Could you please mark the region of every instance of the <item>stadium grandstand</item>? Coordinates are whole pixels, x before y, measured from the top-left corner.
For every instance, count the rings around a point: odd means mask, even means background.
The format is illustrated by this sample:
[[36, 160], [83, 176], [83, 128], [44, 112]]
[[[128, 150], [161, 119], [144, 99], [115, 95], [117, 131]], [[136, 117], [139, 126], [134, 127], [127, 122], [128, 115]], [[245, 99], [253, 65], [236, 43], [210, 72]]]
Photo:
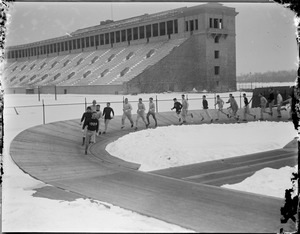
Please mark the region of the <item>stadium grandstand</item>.
[[236, 90], [236, 52], [235, 17], [237, 13], [234, 8], [226, 7], [218, 3], [210, 3], [191, 7], [185, 7], [153, 14], [147, 14], [118, 21], [106, 20], [95, 26], [76, 30], [68, 35], [27, 44], [7, 47], [5, 51], [5, 58], [6, 62], [2, 84], [6, 93], [40, 93], [106, 94], [119, 94], [176, 91], [204, 90], [211, 91], [231, 91]]

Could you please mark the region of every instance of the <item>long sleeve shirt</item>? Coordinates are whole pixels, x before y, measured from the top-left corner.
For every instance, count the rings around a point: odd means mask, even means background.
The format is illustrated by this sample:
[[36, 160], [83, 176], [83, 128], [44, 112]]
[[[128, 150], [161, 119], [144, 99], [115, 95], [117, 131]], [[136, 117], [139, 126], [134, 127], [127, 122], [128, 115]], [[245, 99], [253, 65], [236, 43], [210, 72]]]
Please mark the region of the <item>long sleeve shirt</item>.
[[83, 129], [86, 125], [88, 127], [86, 128], [90, 131], [94, 131], [98, 132], [99, 128], [99, 120], [95, 118], [95, 119], [92, 118], [90, 119], [84, 124]]
[[[88, 120], [92, 118], [92, 112], [86, 112], [82, 115], [81, 121], [80, 122], [82, 123], [84, 121], [83, 127], [85, 125]], [[84, 127], [83, 128], [84, 130]]]
[[126, 113], [130, 113], [132, 111], [132, 107], [130, 103], [126, 103], [128, 104], [124, 103], [123, 107], [123, 111]]
[[112, 119], [112, 116], [114, 116], [114, 112], [112, 108], [110, 107], [105, 107], [103, 110], [103, 115], [105, 119]]
[[277, 95], [277, 104], [281, 104], [283, 100], [282, 96], [279, 92]]
[[246, 97], [244, 97], [244, 102], [245, 106], [248, 106], [249, 104], [248, 98]]
[[203, 109], [208, 109], [208, 101], [205, 99], [204, 98], [202, 102], [203, 106]]
[[267, 99], [266, 98], [262, 96], [260, 99], [260, 102], [261, 106], [266, 106], [267, 102]]
[[155, 104], [153, 102], [149, 102], [149, 111], [150, 113], [154, 113], [155, 111]]
[[146, 109], [144, 103], [138, 103], [138, 108], [137, 112], [138, 114], [143, 115], [144, 114]]
[[182, 102], [182, 109], [188, 110], [188, 105], [189, 107], [188, 103], [186, 99], [183, 99]]
[[176, 109], [176, 112], [179, 112], [182, 108], [182, 104], [180, 102], [176, 101], [174, 104], [173, 108], [170, 110]]
[[217, 106], [218, 104], [219, 109], [222, 109], [224, 104], [224, 102], [221, 98], [217, 99], [216, 104]]

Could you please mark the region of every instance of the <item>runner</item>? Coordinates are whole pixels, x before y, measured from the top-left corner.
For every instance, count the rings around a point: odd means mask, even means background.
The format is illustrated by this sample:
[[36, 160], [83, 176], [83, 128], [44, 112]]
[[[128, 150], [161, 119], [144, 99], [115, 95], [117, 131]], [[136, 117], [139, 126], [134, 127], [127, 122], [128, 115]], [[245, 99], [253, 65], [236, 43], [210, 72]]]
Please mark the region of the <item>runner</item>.
[[231, 94], [229, 94], [229, 100], [225, 103], [230, 103], [230, 105], [227, 109], [229, 110], [229, 114], [227, 114], [228, 118], [234, 117], [237, 121], [238, 123], [239, 121], [239, 116], [237, 114], [238, 109], [238, 105], [233, 95]]
[[186, 101], [185, 96], [186, 95], [182, 94], [182, 106], [181, 113], [182, 121], [181, 125], [186, 123], [186, 118], [189, 114], [193, 119], [193, 115], [192, 113], [188, 114], [188, 110], [189, 104], [187, 100]]
[[258, 120], [264, 120], [263, 116], [263, 112], [264, 113], [270, 114], [270, 113], [266, 111], [266, 106], [268, 102], [266, 98], [264, 97], [262, 93], [258, 93], [260, 94], [258, 95], [260, 98], [260, 109], [261, 107], [260, 115], [260, 119]]
[[270, 110], [269, 115], [273, 116], [273, 108], [275, 100], [275, 97], [273, 88], [270, 88], [269, 91], [269, 95], [268, 100], [269, 108]]
[[277, 90], [277, 98], [276, 96], [277, 102], [277, 117], [279, 118], [283, 117], [281, 115], [281, 109], [283, 100], [282, 95], [281, 95], [279, 90]]
[[90, 144], [90, 143], [94, 143], [97, 142], [92, 140], [92, 139], [94, 135], [98, 135], [99, 127], [99, 120], [97, 118], [97, 113], [95, 110], [92, 114], [92, 117], [88, 121], [84, 123], [83, 128], [87, 127], [86, 128], [87, 130], [86, 134], [85, 149], [85, 155], [87, 155], [87, 151]]
[[[206, 99], [206, 95], [203, 95], [203, 100], [202, 101], [204, 112], [205, 112], [207, 116], [210, 120], [211, 124], [213, 121], [213, 119], [210, 115], [208, 111], [208, 101]], [[200, 114], [202, 116], [202, 120], [201, 121], [205, 118]]]
[[217, 98], [215, 105], [215, 106], [218, 105], [217, 117], [218, 118], [214, 120], [218, 121], [220, 117], [220, 113], [222, 113], [227, 116], [227, 112], [226, 114], [223, 110], [224, 102], [220, 97], [219, 95], [216, 96]]
[[246, 116], [246, 115], [250, 115], [251, 116], [255, 119], [256, 119], [256, 115], [254, 115], [250, 113], [249, 102], [247, 98], [245, 93], [243, 94], [244, 102], [245, 106], [244, 106], [243, 110], [244, 109], [243, 113], [244, 117], [243, 116], [243, 121], [247, 121]]
[[181, 115], [182, 104], [179, 102], [178, 102], [176, 98], [173, 98], [174, 104], [173, 108], [171, 108], [171, 110], [175, 109], [176, 110], [176, 114], [178, 118], [179, 122], [181, 122], [181, 118], [180, 113]]
[[288, 95], [288, 99], [284, 100], [282, 103], [281, 111], [282, 110], [284, 110], [288, 112], [289, 114], [289, 119], [287, 120], [292, 120], [292, 113], [291, 109], [292, 101], [291, 95]]
[[113, 119], [114, 115], [114, 111], [113, 110], [110, 106], [110, 102], [107, 102], [107, 106], [105, 107], [103, 111], [103, 115], [101, 116], [104, 116], [105, 130], [104, 129], [103, 134], [105, 134], [107, 130], [108, 125], [111, 119]]
[[155, 104], [153, 103], [153, 99], [151, 96], [149, 99], [149, 110], [146, 117], [147, 117], [147, 123], [148, 121], [147, 128], [150, 124], [149, 117], [151, 115], [155, 121], [155, 129], [157, 126], [157, 120], [155, 114]]
[[96, 104], [97, 104], [96, 100], [93, 100], [92, 103], [91, 107], [90, 105], [92, 111], [96, 111]]
[[139, 129], [138, 128], [138, 122], [141, 117], [142, 119], [145, 124], [145, 125], [147, 129], [147, 124], [145, 118], [145, 106], [143, 102], [142, 103], [142, 98], [139, 98], [138, 107], [137, 113], [136, 124], [135, 130]]
[[121, 128], [122, 130], [125, 126], [125, 119], [128, 118], [128, 120], [129, 120], [131, 124], [131, 128], [132, 128], [134, 124], [132, 119], [132, 115], [131, 110], [132, 112], [132, 107], [130, 103], [128, 102], [128, 98], [125, 98], [123, 105], [123, 111], [122, 120], [122, 124]]
[[[101, 123], [100, 125], [100, 120], [102, 117], [102, 113], [100, 109], [100, 105], [98, 103], [96, 106], [96, 112], [95, 110], [96, 116], [96, 117], [98, 120], [99, 127], [98, 134], [99, 136], [101, 133], [101, 128], [100, 130]], [[95, 143], [96, 141], [96, 131], [92, 137], [92, 142]]]
[[[83, 126], [87, 126], [85, 124], [88, 120], [92, 118], [92, 112], [91, 107], [87, 107], [85, 114], [84, 112], [80, 121], [80, 125], [82, 125], [83, 120], [84, 122]], [[86, 127], [82, 127], [83, 136], [83, 140], [82, 145], [84, 145], [86, 136]]]

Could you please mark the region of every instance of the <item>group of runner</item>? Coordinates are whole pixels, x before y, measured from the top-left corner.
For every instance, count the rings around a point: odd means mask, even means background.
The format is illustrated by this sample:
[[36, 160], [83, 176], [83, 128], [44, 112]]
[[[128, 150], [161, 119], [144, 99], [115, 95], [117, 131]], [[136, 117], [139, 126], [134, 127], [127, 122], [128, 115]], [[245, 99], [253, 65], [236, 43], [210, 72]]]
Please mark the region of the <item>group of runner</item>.
[[[106, 133], [110, 120], [115, 116], [114, 110], [110, 106], [109, 102], [106, 103], [107, 106], [103, 109], [103, 112], [101, 112], [99, 103], [98, 105], [96, 101], [97, 100], [93, 100], [92, 105], [87, 107], [86, 111], [84, 112], [80, 121], [80, 125], [82, 125], [83, 138], [82, 145], [85, 145], [85, 154], [87, 154], [87, 151], [90, 144], [96, 142], [96, 136]], [[150, 124], [150, 117], [151, 115], [155, 122], [155, 127], [157, 127], [157, 121], [155, 113], [155, 105], [151, 96], [149, 99], [149, 110], [145, 118], [146, 107], [142, 101], [142, 98], [139, 98], [135, 129], [136, 130], [138, 129], [138, 125], [139, 119], [142, 119], [147, 129]], [[125, 98], [123, 104], [123, 113], [121, 121], [121, 129], [125, 128], [125, 119], [127, 118], [131, 124], [131, 129], [135, 126], [132, 117], [132, 105], [128, 102], [128, 98]], [[100, 127], [100, 118], [103, 118], [105, 126], [103, 132], [101, 132]]]
[[[96, 100], [93, 100], [92, 105], [87, 107], [86, 111], [82, 116], [80, 123], [82, 125], [83, 137], [82, 145], [85, 145], [85, 154], [87, 154], [87, 150], [90, 143], [95, 143], [97, 135], [106, 133], [110, 121], [115, 115], [114, 111], [110, 106], [110, 102], [106, 102], [106, 106], [101, 113], [100, 104], [97, 104]], [[202, 121], [206, 118], [202, 115], [205, 114], [208, 119], [211, 123], [220, 119], [220, 114], [224, 115], [228, 118], [232, 118], [239, 122], [241, 117], [237, 113], [239, 109], [238, 105], [233, 95], [229, 93], [229, 98], [226, 103], [230, 103], [227, 109], [227, 114], [224, 110], [224, 104], [226, 104], [218, 94], [216, 97], [216, 101], [214, 105], [217, 107], [217, 118], [214, 120], [208, 110], [209, 109], [208, 102], [205, 95], [202, 96], [202, 104], [203, 112], [199, 113]], [[150, 124], [150, 117], [151, 115], [155, 123], [155, 127], [157, 127], [157, 119], [155, 113], [155, 104], [151, 96], [149, 99], [149, 106], [147, 114], [145, 105], [143, 102], [142, 98], [139, 98], [137, 106], [137, 114], [135, 124], [135, 130], [137, 130], [139, 121], [141, 118], [147, 129]], [[193, 112], [189, 112], [189, 104], [186, 96], [182, 94], [180, 103], [175, 97], [173, 100], [174, 104], [171, 110], [175, 110], [180, 124], [186, 124], [188, 115], [189, 117], [194, 118]], [[260, 112], [260, 120], [264, 119], [263, 113], [270, 114], [272, 117], [275, 98], [274, 90], [271, 88], [269, 91], [269, 95], [268, 100], [264, 97], [262, 93], [259, 94], [261, 111]], [[121, 129], [125, 128], [125, 120], [128, 119], [133, 129], [134, 123], [132, 116], [132, 112], [133, 108], [126, 97], [123, 103], [123, 114], [121, 120]], [[249, 105], [252, 99], [249, 101], [244, 92], [243, 97], [244, 105], [242, 114], [243, 114], [242, 121], [247, 121], [247, 115], [256, 119], [256, 115], [251, 113]], [[282, 106], [289, 101], [290, 103], [290, 99], [283, 101], [282, 97], [279, 91], [277, 91], [277, 117], [281, 119], [281, 111], [286, 107]], [[100, 118], [104, 118], [104, 131], [101, 133], [100, 126]], [[270, 111], [265, 110], [268, 103]]]

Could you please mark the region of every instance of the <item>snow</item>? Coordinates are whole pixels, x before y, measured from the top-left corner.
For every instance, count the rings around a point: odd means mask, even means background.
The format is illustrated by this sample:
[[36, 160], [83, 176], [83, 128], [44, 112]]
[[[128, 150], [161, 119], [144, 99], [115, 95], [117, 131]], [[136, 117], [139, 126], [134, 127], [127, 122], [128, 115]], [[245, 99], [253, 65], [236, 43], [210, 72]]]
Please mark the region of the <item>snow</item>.
[[298, 167], [297, 164], [294, 168], [286, 166], [279, 169], [267, 168], [258, 171], [253, 175], [245, 179], [245, 180], [240, 183], [234, 184], [232, 185], [226, 184], [220, 187], [233, 189], [242, 191], [246, 192], [257, 193], [264, 195], [277, 197], [280, 198], [284, 198], [286, 189], [294, 188], [294, 192], [292, 196], [293, 197], [298, 194], [297, 192], [298, 190], [297, 183], [292, 183], [290, 178], [293, 172], [297, 172]]
[[133, 133], [130, 133], [107, 145], [106, 150], [112, 155], [128, 161], [141, 164], [140, 171], [150, 171], [172, 167], [226, 158], [281, 148], [292, 140], [292, 136], [295, 132], [291, 123], [287, 122], [265, 122], [257, 121], [248, 123], [234, 124], [210, 124], [160, 127], [156, 129], [148, 129]]
[[[149, 217], [144, 216], [101, 201], [86, 199], [78, 199], [72, 202], [33, 197], [34, 189], [49, 186], [27, 175], [16, 166], [9, 155], [9, 146], [14, 137], [23, 130], [43, 123], [42, 107], [36, 95], [5, 95], [4, 126], [4, 168], [2, 200], [2, 231], [7, 232], [55, 232], [59, 231], [72, 232], [189, 232], [192, 231]], [[246, 124], [206, 124], [199, 126], [178, 126], [160, 127], [156, 129], [150, 129], [130, 134], [119, 139], [119, 143], [111, 143], [118, 147], [125, 147], [125, 151], [131, 153], [136, 152], [136, 157], [130, 159], [136, 162], [143, 159], [142, 166], [151, 170], [158, 167], [176, 166], [203, 161], [214, 160], [218, 158], [231, 157], [251, 152], [259, 152], [281, 147], [290, 142], [295, 134], [291, 123], [250, 122]], [[101, 110], [105, 102], [110, 101], [117, 115], [122, 113], [121, 103], [124, 97], [120, 95], [58, 95], [56, 102], [54, 95], [42, 94], [41, 98], [46, 105], [46, 123], [57, 121], [80, 118], [84, 110], [85, 97], [88, 105], [95, 99], [101, 103]], [[272, 195], [272, 188], [279, 187], [284, 192], [284, 188], [290, 188], [289, 179], [292, 168], [278, 170], [272, 169], [264, 169], [262, 173], [258, 172], [252, 178], [252, 185], [243, 185], [247, 180], [235, 188], [230, 184], [230, 188], [246, 190], [246, 187], [253, 188], [252, 192], [263, 193], [261, 187], [266, 187], [266, 183], [273, 186], [265, 188], [267, 195]], [[151, 96], [165, 101], [159, 101], [159, 111], [169, 111], [172, 106], [174, 97], [180, 98], [181, 93], [165, 94], [144, 94], [136, 96], [128, 95], [129, 101], [137, 101], [140, 96], [146, 101]], [[188, 94], [190, 98], [199, 98], [190, 102], [190, 109], [201, 109], [201, 93]], [[212, 107], [214, 94], [208, 93], [208, 104]], [[18, 116], [12, 106], [38, 105], [33, 107], [17, 107]], [[147, 160], [146, 155], [156, 156], [151, 160]], [[50, 104], [70, 104], [58, 106], [47, 106]], [[132, 103], [134, 110], [136, 110], [136, 103]], [[283, 196], [278, 190], [277, 197]], [[150, 161], [155, 161], [154, 165], [150, 165]], [[240, 96], [239, 91], [233, 95]], [[228, 97], [228, 93], [220, 96]], [[184, 159], [178, 156], [185, 155]], [[70, 103], [77, 103], [75, 106]], [[286, 178], [281, 180], [277, 178]], [[129, 157], [125, 155], [121, 157]]]

